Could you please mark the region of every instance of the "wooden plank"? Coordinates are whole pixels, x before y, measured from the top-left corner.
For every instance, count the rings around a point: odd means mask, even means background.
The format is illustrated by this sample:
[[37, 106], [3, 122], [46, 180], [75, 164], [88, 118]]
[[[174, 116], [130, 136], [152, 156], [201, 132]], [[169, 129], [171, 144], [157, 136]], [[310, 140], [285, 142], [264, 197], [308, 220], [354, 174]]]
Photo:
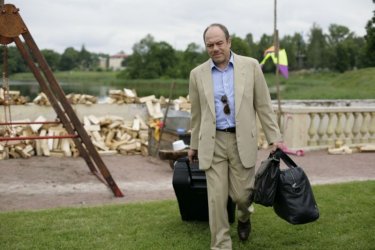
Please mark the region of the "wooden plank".
[[87, 132], [98, 131], [100, 131], [100, 125], [85, 125], [84, 128]]
[[70, 145], [69, 140], [71, 139], [62, 139], [61, 142], [61, 147], [60, 145], [61, 151], [63, 151], [65, 156], [67, 157], [71, 157], [72, 156], [72, 152], [70, 148]]
[[164, 115], [161, 111], [161, 107], [160, 103], [155, 103], [154, 106], [154, 116], [152, 116], [156, 119], [159, 119], [164, 117]]
[[85, 117], [84, 115], [83, 120], [84, 127], [92, 125], [91, 124], [91, 123], [88, 117], [86, 115]]
[[136, 118], [133, 120], [133, 124], [132, 129], [136, 131], [139, 131], [140, 129], [141, 123], [139, 119]]
[[135, 141], [134, 143], [121, 145], [119, 148], [119, 150], [127, 151], [136, 150], [137, 148], [137, 144]]
[[139, 98], [139, 102], [142, 103], [150, 102], [153, 103], [151, 102], [156, 100], [156, 99], [155, 95], [149, 95], [151, 96], [141, 97]]
[[[48, 156], [50, 155], [50, 151], [49, 149], [47, 140], [41, 140], [41, 147], [43, 155]], [[40, 136], [46, 136], [47, 131], [44, 129], [43, 128], [40, 132]]]
[[132, 90], [125, 88], [124, 89], [124, 95], [128, 97], [134, 97], [135, 98], [136, 97], [136, 93]]
[[115, 131], [114, 130], [110, 130], [107, 135], [105, 139], [105, 142], [106, 146], [110, 146], [110, 143], [111, 145], [113, 139], [115, 135]]
[[95, 116], [93, 115], [89, 115], [88, 118], [92, 124], [97, 125], [101, 124], [100, 123], [100, 120]]
[[102, 155], [106, 156], [111, 155], [116, 155], [118, 153], [117, 150], [108, 150], [106, 151], [98, 151], [99, 154]]
[[[30, 125], [31, 129], [35, 132], [39, 132], [37, 131], [44, 125], [42, 124], [32, 124]], [[42, 116], [38, 116], [34, 121], [35, 122], [44, 122], [48, 120], [46, 118]]]
[[96, 141], [92, 141], [93, 145], [99, 149], [106, 151], [110, 149], [103, 143], [105, 142]]
[[107, 127], [111, 128], [109, 129], [113, 129], [118, 127], [123, 123], [120, 121], [115, 121]]

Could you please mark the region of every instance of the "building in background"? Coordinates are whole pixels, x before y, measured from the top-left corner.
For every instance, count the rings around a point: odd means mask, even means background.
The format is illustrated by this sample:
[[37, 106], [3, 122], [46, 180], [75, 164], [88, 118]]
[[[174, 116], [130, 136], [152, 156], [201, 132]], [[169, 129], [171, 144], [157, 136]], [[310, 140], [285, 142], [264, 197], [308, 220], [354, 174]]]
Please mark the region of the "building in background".
[[99, 56], [99, 62], [98, 67], [103, 70], [107, 70], [108, 68], [109, 59], [108, 56]]
[[114, 55], [111, 55], [108, 60], [108, 69], [111, 70], [116, 71], [121, 70], [125, 68], [122, 64], [124, 60], [129, 56], [122, 51]]

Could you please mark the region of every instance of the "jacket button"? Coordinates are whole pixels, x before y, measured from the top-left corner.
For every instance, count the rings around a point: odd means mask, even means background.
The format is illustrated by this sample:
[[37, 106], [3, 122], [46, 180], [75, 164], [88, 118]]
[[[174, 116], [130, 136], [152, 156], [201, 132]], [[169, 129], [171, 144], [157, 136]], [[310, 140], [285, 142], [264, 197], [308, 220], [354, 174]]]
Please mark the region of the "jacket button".
[[215, 139], [214, 135], [213, 137], [212, 135], [212, 139]]

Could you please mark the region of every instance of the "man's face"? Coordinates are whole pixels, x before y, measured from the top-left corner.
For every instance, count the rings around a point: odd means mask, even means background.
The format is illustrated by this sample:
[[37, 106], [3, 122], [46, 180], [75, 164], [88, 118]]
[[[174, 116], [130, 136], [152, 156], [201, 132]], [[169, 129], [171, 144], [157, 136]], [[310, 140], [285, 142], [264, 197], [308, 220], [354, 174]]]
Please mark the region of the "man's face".
[[213, 26], [208, 29], [205, 35], [205, 44], [208, 54], [215, 64], [217, 66], [220, 68], [225, 68], [227, 65], [229, 61], [230, 57], [230, 53], [231, 43], [230, 39], [227, 40], [224, 33], [219, 27], [215, 26]]

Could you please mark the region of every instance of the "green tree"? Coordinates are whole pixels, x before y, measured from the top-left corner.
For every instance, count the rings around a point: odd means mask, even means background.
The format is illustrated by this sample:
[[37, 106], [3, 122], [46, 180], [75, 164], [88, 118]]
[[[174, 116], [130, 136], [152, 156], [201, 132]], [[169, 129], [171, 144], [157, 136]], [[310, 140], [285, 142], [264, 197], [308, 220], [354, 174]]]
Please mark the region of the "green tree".
[[303, 35], [300, 33], [295, 33], [292, 39], [295, 47], [295, 55], [296, 65], [293, 66], [293, 69], [300, 69], [304, 68], [306, 61], [306, 55], [307, 45], [303, 38]]
[[81, 50], [78, 55], [78, 60], [79, 68], [82, 70], [93, 70], [96, 66], [98, 62], [98, 58], [93, 54], [86, 50], [85, 46], [83, 45], [82, 44]]
[[319, 68], [324, 68], [328, 67], [327, 43], [325, 35], [324, 35], [322, 30], [318, 25], [314, 23], [312, 28], [311, 28], [309, 36], [309, 40], [307, 48], [307, 62], [309, 67], [312, 68], [318, 69]]
[[64, 52], [61, 57], [61, 59], [59, 65], [59, 69], [63, 71], [73, 70], [74, 69], [78, 68], [79, 64], [79, 52], [72, 47], [68, 47]]
[[191, 70], [198, 65], [208, 59], [208, 55], [202, 47], [195, 43], [189, 43], [185, 51], [182, 53], [179, 65], [180, 77], [183, 78], [188, 78]]
[[258, 45], [254, 42], [253, 35], [250, 33], [248, 33], [245, 37], [245, 41], [246, 41], [250, 50], [250, 56], [252, 57], [256, 57], [256, 53], [258, 49], [257, 46]]
[[263, 34], [260, 39], [258, 43], [257, 50], [255, 54], [255, 58], [259, 60], [262, 60], [264, 55], [264, 51], [270, 47], [273, 46], [273, 36], [271, 35]]
[[246, 40], [242, 40], [242, 39], [238, 37], [233, 34], [231, 37], [231, 49], [234, 53], [245, 56], [250, 56], [250, 48]]
[[41, 52], [45, 58], [52, 71], [54, 71], [58, 70], [59, 66], [60, 58], [61, 60], [61, 55], [53, 50], [49, 49], [42, 49]]
[[[263, 60], [264, 56], [264, 51], [273, 45], [273, 38], [271, 35], [263, 34], [261, 37], [257, 47], [257, 52], [256, 50], [255, 58], [260, 61]], [[272, 61], [273, 60], [268, 60], [264, 66], [263, 67], [263, 71], [266, 72], [274, 72], [275, 70], [275, 66]]]
[[176, 53], [172, 46], [165, 42], [155, 42], [154, 38], [149, 34], [145, 38], [141, 39], [141, 41], [133, 46], [133, 54], [128, 57], [128, 65], [125, 74], [123, 72], [122, 74], [129, 78], [134, 79], [149, 79], [163, 77], [175, 77], [179, 73], [175, 71], [178, 69], [177, 64], [178, 61]]
[[173, 78], [178, 76], [178, 72], [177, 61], [176, 53], [172, 46], [167, 43], [163, 41], [162, 42], [154, 43], [151, 47], [150, 52], [148, 58], [151, 61], [155, 62], [153, 64], [157, 74], [157, 77], [171, 77]]
[[341, 25], [333, 24], [329, 25], [329, 33], [327, 37], [328, 43], [328, 47], [327, 54], [329, 59], [328, 65], [330, 69], [335, 70], [340, 72], [344, 72], [350, 68], [349, 48], [343, 43], [348, 39], [355, 35], [346, 27]]
[[366, 43], [364, 51], [365, 55], [364, 61], [364, 65], [368, 67], [374, 67], [375, 65], [375, 11], [373, 11], [374, 15], [373, 16], [367, 23], [365, 29], [366, 27], [366, 32], [365, 39]]
[[288, 68], [291, 70], [295, 69], [297, 65], [297, 44], [295, 44], [295, 42], [292, 36], [288, 35], [285, 35], [280, 41], [280, 49], [285, 49], [287, 54], [288, 60]]
[[[2, 72], [4, 68], [4, 59], [6, 59], [5, 60], [7, 64], [7, 70], [9, 75], [13, 73], [25, 72], [29, 69], [25, 61], [19, 52], [17, 47], [13, 46], [2, 46], [0, 54], [1, 70]], [[5, 58], [4, 57], [4, 51], [7, 50], [7, 58]]]

